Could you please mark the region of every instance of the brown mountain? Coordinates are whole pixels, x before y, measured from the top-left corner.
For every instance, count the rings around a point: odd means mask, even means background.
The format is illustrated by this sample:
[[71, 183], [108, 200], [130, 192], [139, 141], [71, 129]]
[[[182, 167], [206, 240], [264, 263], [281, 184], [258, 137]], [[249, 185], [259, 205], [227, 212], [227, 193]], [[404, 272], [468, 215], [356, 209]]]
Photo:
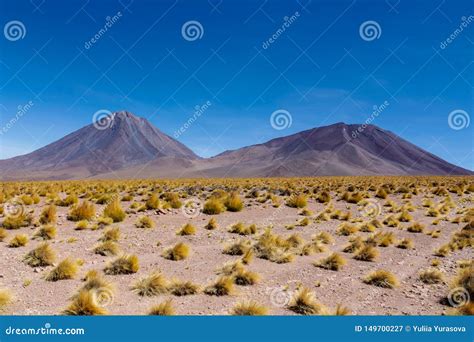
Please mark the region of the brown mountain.
[[3, 179], [31, 178], [36, 179], [58, 179], [85, 178], [104, 173], [112, 173], [116, 170], [140, 165], [144, 166], [151, 161], [158, 162], [163, 159], [168, 164], [170, 159], [180, 161], [194, 160], [199, 159], [192, 151], [182, 144], [159, 130], [145, 119], [137, 117], [128, 112], [122, 111], [111, 115], [108, 122], [103, 122], [104, 126], [91, 124], [76, 131], [55, 142], [28, 154], [0, 161], [0, 174]]
[[434, 155], [383, 129], [370, 125], [353, 137], [353, 133], [361, 126], [341, 123], [312, 129], [288, 136], [274, 139], [262, 144], [254, 145], [231, 151], [227, 151], [212, 158], [204, 159], [197, 157], [190, 149], [157, 129], [146, 120], [135, 116], [127, 112], [119, 112], [114, 114], [108, 128], [100, 130], [93, 125], [87, 126], [55, 142], [29, 154], [0, 161], [1, 179], [55, 179], [92, 178], [215, 177], [258, 177], [291, 176], [354, 175], [453, 175], [472, 174], [472, 172], [449, 163]]

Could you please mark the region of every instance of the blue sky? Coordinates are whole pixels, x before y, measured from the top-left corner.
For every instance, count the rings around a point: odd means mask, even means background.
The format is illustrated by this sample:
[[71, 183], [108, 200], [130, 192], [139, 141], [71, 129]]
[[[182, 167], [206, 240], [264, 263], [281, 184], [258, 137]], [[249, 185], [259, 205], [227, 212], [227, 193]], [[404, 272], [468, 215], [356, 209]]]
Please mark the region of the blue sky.
[[[474, 170], [473, 143], [473, 123], [456, 131], [449, 125], [448, 115], [456, 110], [469, 119], [473, 115], [474, 23], [472, 1], [451, 2], [402, 0], [276, 1], [225, 0], [201, 1], [116, 0], [90, 1], [17, 0], [0, 2], [0, 19], [3, 27], [15, 19], [25, 27], [24, 38], [12, 41], [5, 32], [0, 38], [0, 159], [30, 152], [92, 122], [92, 115], [99, 110], [127, 110], [146, 118], [170, 136], [193, 115], [194, 108], [209, 101], [211, 105], [178, 139], [202, 156], [211, 156], [223, 151], [261, 142], [307, 129], [336, 122], [361, 123], [370, 117], [374, 107], [387, 101], [389, 105], [372, 122], [455, 164]], [[288, 111], [292, 119], [292, 125], [282, 130], [275, 130], [270, 123], [271, 113], [281, 109]], [[202, 37], [191, 41], [183, 38], [182, 26], [189, 21], [198, 21], [202, 28]], [[360, 26], [367, 21], [376, 21], [377, 38], [361, 36]], [[18, 106], [33, 105], [18, 118]], [[105, 32], [99, 33], [115, 14], [116, 20]], [[86, 48], [87, 43], [97, 34], [99, 39]], [[441, 49], [441, 44], [450, 36], [455, 37]], [[281, 31], [286, 18], [292, 22]], [[275, 41], [263, 47], [273, 35]]]

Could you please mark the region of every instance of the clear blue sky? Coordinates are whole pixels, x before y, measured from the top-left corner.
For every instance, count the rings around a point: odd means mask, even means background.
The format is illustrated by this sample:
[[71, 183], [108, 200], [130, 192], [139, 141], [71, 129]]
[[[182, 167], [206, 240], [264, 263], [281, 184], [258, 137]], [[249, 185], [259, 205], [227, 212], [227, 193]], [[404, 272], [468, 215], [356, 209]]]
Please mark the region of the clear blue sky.
[[[373, 106], [388, 101], [389, 106], [372, 122], [453, 163], [473, 170], [473, 123], [458, 131], [449, 127], [447, 115], [454, 110], [463, 109], [471, 118], [473, 114], [474, 58], [474, 17], [443, 50], [439, 45], [457, 30], [465, 19], [474, 14], [472, 1], [423, 1], [407, 0], [273, 1], [263, 2], [246, 0], [162, 1], [114, 0], [92, 1], [15, 0], [0, 2], [1, 27], [13, 20], [21, 21], [27, 31], [23, 38], [13, 42], [0, 35], [0, 129], [13, 119], [18, 107], [32, 101], [33, 106], [0, 136], [0, 159], [26, 153], [45, 145], [91, 122], [92, 114], [101, 109], [130, 111], [149, 120], [170, 136], [193, 115], [194, 107], [210, 101], [212, 105], [178, 139], [200, 155], [211, 156], [226, 150], [266, 141], [272, 138], [335, 122], [361, 123], [370, 117]], [[286, 109], [292, 115], [292, 125], [284, 130], [274, 130], [269, 122], [272, 111]], [[199, 21], [203, 29], [202, 37], [193, 41], [184, 40], [181, 32], [183, 24], [191, 20]], [[379, 38], [369, 41], [362, 39], [359, 30], [361, 24], [369, 20], [377, 22], [380, 28]], [[88, 50], [84, 45], [119, 11], [121, 16]], [[299, 14], [281, 34], [276, 33], [286, 18], [293, 15]], [[278, 38], [265, 49], [261, 45], [274, 35]]]

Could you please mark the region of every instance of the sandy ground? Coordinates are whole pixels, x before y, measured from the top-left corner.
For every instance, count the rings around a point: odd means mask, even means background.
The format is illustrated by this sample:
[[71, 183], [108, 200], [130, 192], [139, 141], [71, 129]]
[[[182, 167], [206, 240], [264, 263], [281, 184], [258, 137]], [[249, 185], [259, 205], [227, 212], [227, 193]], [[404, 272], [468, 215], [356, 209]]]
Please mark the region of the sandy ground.
[[[119, 244], [125, 252], [138, 255], [141, 269], [133, 275], [107, 275], [106, 278], [115, 284], [116, 290], [113, 299], [106, 307], [110, 314], [121, 315], [143, 315], [152, 306], [171, 296], [177, 314], [188, 315], [210, 315], [227, 314], [236, 302], [246, 299], [253, 299], [269, 308], [269, 314], [280, 315], [293, 315], [285, 306], [299, 282], [314, 291], [318, 300], [330, 308], [340, 304], [350, 308], [352, 314], [361, 315], [441, 315], [448, 309], [440, 301], [449, 291], [448, 284], [425, 285], [418, 278], [418, 272], [430, 266], [434, 249], [448, 242], [452, 233], [463, 225], [442, 221], [436, 226], [431, 225], [433, 218], [425, 216], [426, 208], [421, 208], [422, 195], [412, 197], [411, 202], [419, 207], [413, 214], [415, 221], [426, 224], [428, 230], [442, 230], [439, 239], [423, 234], [417, 234], [394, 228], [383, 227], [377, 230], [394, 232], [397, 238], [409, 237], [413, 239], [415, 246], [412, 250], [399, 249], [394, 245], [384, 248], [379, 247], [380, 255], [376, 262], [365, 262], [352, 259], [351, 254], [341, 252], [349, 237], [336, 235], [335, 231], [341, 221], [333, 220], [287, 230], [284, 225], [294, 223], [302, 218], [298, 209], [282, 206], [278, 208], [246, 199], [246, 206], [241, 212], [233, 213], [228, 212], [215, 216], [219, 225], [218, 229], [210, 231], [203, 228], [211, 216], [202, 214], [194, 219], [185, 218], [180, 209], [174, 209], [163, 215], [159, 215], [152, 211], [147, 212], [156, 223], [155, 229], [139, 229], [134, 226], [134, 222], [142, 213], [128, 215], [125, 221], [114, 225], [119, 226], [122, 234]], [[330, 232], [336, 241], [329, 246], [330, 251], [309, 256], [297, 256], [292, 263], [280, 264], [255, 258], [247, 268], [261, 275], [260, 283], [252, 286], [237, 286], [237, 293], [231, 296], [215, 297], [202, 294], [180, 297], [165, 295], [153, 297], [140, 297], [130, 290], [131, 283], [155, 270], [160, 270], [169, 278], [188, 280], [203, 286], [217, 278], [215, 270], [225, 263], [240, 258], [222, 254], [223, 244], [243, 238], [227, 231], [228, 226], [240, 221], [246, 224], [255, 223], [263, 231], [262, 226], [272, 222], [275, 233], [287, 235], [298, 232], [306, 241], [314, 234], [323, 231]], [[57, 237], [51, 241], [51, 246], [57, 251], [58, 261], [69, 256], [83, 259], [84, 263], [76, 279], [50, 282], [43, 279], [53, 266], [34, 269], [22, 262], [23, 255], [42, 242], [31, 239], [26, 247], [8, 248], [7, 243], [14, 234], [25, 233], [32, 236], [36, 228], [29, 227], [9, 232], [9, 236], [0, 245], [0, 286], [10, 289], [14, 295], [14, 300], [3, 313], [25, 315], [60, 314], [82, 283], [80, 279], [87, 270], [94, 269], [102, 270], [108, 261], [114, 258], [97, 255], [92, 250], [104, 230], [74, 230], [75, 223], [66, 220], [69, 208], [58, 207]], [[371, 271], [380, 268], [393, 272], [401, 282], [397, 289], [386, 289], [364, 284], [361, 279]], [[164, 248], [182, 240], [191, 246], [191, 256], [183, 261], [169, 261], [160, 256]], [[466, 248], [441, 259], [440, 268], [449, 280], [456, 272], [456, 260], [473, 258], [473, 249]], [[312, 266], [313, 262], [328, 255], [333, 251], [340, 252], [347, 259], [347, 264], [341, 271], [332, 271]], [[192, 222], [198, 229], [195, 236], [176, 236], [176, 230], [187, 222]], [[357, 205], [339, 201], [334, 203], [336, 209], [351, 210], [354, 216], [361, 216]], [[321, 212], [325, 206], [310, 199], [307, 207], [315, 213]], [[39, 205], [27, 207], [34, 210], [36, 217], [44, 205], [43, 198]], [[390, 195], [389, 198], [401, 203], [401, 195]], [[387, 213], [385, 207], [378, 217], [381, 222]], [[457, 204], [460, 198], [452, 193], [452, 197]], [[65, 241], [73, 237], [78, 240], [72, 243]], [[126, 209], [131, 202], [123, 202]], [[358, 233], [364, 237], [371, 233]], [[99, 212], [103, 206], [96, 205]], [[403, 228], [410, 223], [401, 223]], [[288, 291], [282, 288], [289, 284]]]

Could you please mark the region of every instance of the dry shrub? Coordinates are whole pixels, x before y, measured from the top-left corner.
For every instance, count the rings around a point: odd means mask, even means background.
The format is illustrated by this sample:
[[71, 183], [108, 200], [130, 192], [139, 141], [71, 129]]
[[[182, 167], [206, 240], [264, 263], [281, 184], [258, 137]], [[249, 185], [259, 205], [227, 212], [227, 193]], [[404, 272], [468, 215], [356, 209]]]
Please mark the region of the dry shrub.
[[113, 242], [117, 242], [120, 238], [120, 229], [117, 227], [113, 227], [115, 228], [109, 228], [105, 230], [102, 236], [99, 240], [99, 241], [104, 242], [108, 242], [106, 241]]
[[211, 218], [207, 224], [206, 223], [205, 229], [212, 230], [217, 229], [218, 227], [217, 222], [215, 218]]
[[165, 259], [177, 261], [186, 259], [189, 255], [190, 251], [190, 249], [186, 244], [182, 243], [177, 243], [175, 246], [165, 249], [162, 255]]
[[182, 236], [194, 235], [195, 234], [197, 230], [195, 226], [189, 223], [186, 224], [176, 232], [177, 235]]
[[175, 314], [175, 311], [173, 307], [172, 302], [170, 299], [168, 299], [157, 305], [152, 306], [149, 311], [147, 315], [166, 316], [170, 316]]
[[53, 204], [44, 208], [40, 216], [39, 221], [42, 224], [48, 224], [55, 223], [56, 221], [57, 210], [55, 205]]
[[168, 288], [169, 292], [174, 295], [177, 296], [184, 296], [197, 294], [199, 291], [200, 287], [190, 281], [183, 281], [174, 279], [171, 283]]
[[25, 234], [17, 234], [19, 235], [15, 235], [10, 241], [7, 246], [11, 248], [16, 248], [26, 246], [29, 240], [28, 236]]
[[444, 276], [442, 272], [438, 270], [433, 268], [428, 268], [430, 269], [422, 270], [419, 275], [419, 278], [423, 283], [428, 284], [433, 284], [442, 283], [444, 280]]
[[399, 283], [395, 275], [394, 276], [391, 272], [384, 270], [377, 270], [372, 272], [367, 276], [363, 279], [364, 283], [384, 288], [392, 288], [397, 287]]
[[286, 205], [293, 208], [303, 208], [307, 206], [307, 199], [306, 195], [302, 194], [296, 194], [298, 195], [293, 195], [287, 200]]
[[318, 261], [314, 263], [314, 267], [315, 266], [329, 270], [337, 271], [339, 270], [347, 263], [345, 259], [340, 255], [336, 253], [333, 253], [327, 257]]
[[120, 200], [117, 196], [115, 199], [108, 204], [105, 208], [103, 212], [103, 216], [111, 218], [114, 222], [120, 222], [124, 220], [126, 216], [125, 212], [121, 206]]
[[46, 225], [42, 227], [34, 234], [34, 238], [40, 239], [43, 240], [51, 240], [55, 238], [56, 236], [57, 230], [55, 226], [50, 225]]
[[364, 244], [362, 247], [357, 250], [356, 251], [354, 255], [354, 259], [361, 261], [373, 261], [378, 257], [379, 253], [379, 252], [375, 247], [370, 245]]
[[136, 273], [139, 268], [139, 263], [137, 255], [122, 255], [108, 264], [103, 271], [107, 274], [115, 275], [122, 274], [129, 274]]
[[240, 240], [238, 241], [233, 243], [227, 244], [224, 248], [223, 252], [224, 254], [233, 255], [243, 255], [248, 252], [250, 251], [251, 245], [250, 241], [246, 240]]
[[307, 288], [302, 288], [296, 292], [288, 305], [288, 309], [296, 313], [304, 315], [322, 315], [327, 313], [327, 309], [321, 304], [315, 300], [315, 296], [313, 292], [312, 292]]
[[257, 232], [257, 228], [255, 224], [250, 224], [252, 225], [247, 226], [240, 222], [231, 226], [228, 230], [231, 233], [233, 233], [241, 235], [251, 235], [256, 233]]
[[204, 293], [208, 295], [216, 296], [220, 296], [231, 295], [234, 291], [234, 282], [232, 277], [226, 276], [221, 276], [213, 283], [209, 285], [204, 289]]
[[108, 314], [106, 310], [98, 305], [97, 306], [96, 294], [94, 291], [86, 290], [80, 290], [78, 294], [73, 297], [72, 301], [67, 308], [62, 312], [66, 315], [90, 316], [99, 315], [103, 315]]
[[54, 281], [69, 279], [73, 279], [77, 273], [78, 269], [78, 262], [69, 258], [67, 258], [62, 261], [52, 270], [50, 272], [45, 278], [47, 281], [51, 281], [56, 282]]
[[52, 265], [56, 259], [56, 254], [54, 250], [50, 246], [48, 243], [42, 243], [37, 247], [29, 252], [23, 259], [25, 263], [32, 267], [39, 267]]
[[242, 210], [244, 205], [243, 202], [237, 192], [232, 192], [226, 199], [224, 203], [225, 207], [226, 207], [227, 211], [233, 212], [237, 212]]
[[268, 313], [268, 309], [264, 306], [261, 305], [254, 301], [242, 301], [244, 302], [239, 302], [235, 304], [231, 311], [232, 316], [233, 315], [240, 316], [258, 316], [265, 315]]
[[205, 214], [212, 215], [216, 215], [221, 213], [225, 211], [227, 209], [226, 208], [220, 199], [212, 198], [205, 202], [202, 212]]
[[156, 296], [162, 294], [168, 293], [168, 282], [165, 277], [161, 272], [154, 272], [149, 275], [145, 277], [138, 280], [132, 287], [133, 292], [141, 296]]
[[155, 225], [154, 221], [151, 218], [147, 216], [143, 216], [139, 217], [135, 224], [136, 227], [139, 228], [153, 228]]
[[72, 221], [91, 220], [95, 215], [95, 208], [94, 204], [87, 201], [83, 201], [82, 203], [73, 207], [70, 211], [67, 217], [67, 219]]
[[94, 247], [94, 253], [99, 255], [106, 256], [114, 256], [120, 253], [120, 248], [118, 244], [112, 241], [106, 241]]

